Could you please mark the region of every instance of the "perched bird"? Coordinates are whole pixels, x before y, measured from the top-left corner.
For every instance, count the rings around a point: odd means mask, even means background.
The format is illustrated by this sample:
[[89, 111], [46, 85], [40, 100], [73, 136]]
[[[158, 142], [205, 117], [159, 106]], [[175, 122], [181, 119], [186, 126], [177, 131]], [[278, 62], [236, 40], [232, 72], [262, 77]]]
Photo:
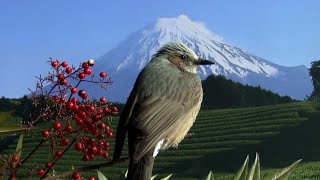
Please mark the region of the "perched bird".
[[149, 180], [152, 174], [154, 159], [160, 149], [162, 150], [172, 146], [177, 146], [185, 136], [193, 124], [199, 111], [203, 96], [203, 92], [200, 79], [197, 73], [197, 66], [214, 64], [213, 62], [201, 59], [189, 48], [185, 45], [180, 43], [168, 43], [161, 48], [152, 58], [150, 62], [145, 66], [138, 76], [119, 120], [116, 135], [116, 142], [113, 160], [119, 159], [122, 151], [127, 131], [128, 133], [128, 139], [130, 163], [127, 180]]

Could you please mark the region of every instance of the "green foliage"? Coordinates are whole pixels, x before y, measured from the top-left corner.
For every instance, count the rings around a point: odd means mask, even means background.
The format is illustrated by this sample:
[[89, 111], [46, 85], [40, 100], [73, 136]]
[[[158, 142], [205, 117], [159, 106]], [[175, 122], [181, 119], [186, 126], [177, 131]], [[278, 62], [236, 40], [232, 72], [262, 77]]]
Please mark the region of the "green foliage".
[[[285, 104], [248, 108], [225, 109], [201, 111], [194, 125], [190, 131], [193, 135], [183, 140], [177, 149], [172, 148], [166, 151], [161, 151], [155, 160], [154, 170], [154, 174], [158, 174], [157, 180], [167, 176], [168, 170], [175, 175], [172, 179], [205, 179], [207, 174], [212, 169], [216, 170], [214, 172], [215, 179], [228, 180], [233, 178], [234, 174], [243, 162], [238, 160], [248, 154], [253, 155], [256, 151], [263, 157], [264, 161], [260, 174], [263, 176], [281, 171], [275, 167], [285, 167], [287, 162], [292, 162], [303, 156], [304, 162], [296, 167], [289, 180], [312, 179], [320, 179], [319, 167], [320, 167], [319, 157], [320, 146], [316, 137], [320, 136], [318, 128], [320, 126], [319, 115], [312, 102], [301, 102]], [[89, 165], [106, 162], [105, 158], [97, 157], [94, 161], [82, 162], [78, 152], [72, 151], [67, 153], [54, 166], [55, 170], [60, 173], [65, 171], [65, 167], [71, 167], [72, 163], [76, 168]], [[37, 128], [32, 131], [30, 135], [24, 137], [22, 158], [26, 156], [41, 140], [41, 129], [50, 127], [50, 124], [44, 123], [40, 123]], [[33, 163], [38, 163], [43, 166], [49, 159], [47, 147], [40, 147], [35, 156], [30, 158], [25, 165], [31, 167]], [[119, 174], [127, 169], [128, 165], [124, 163], [99, 170], [106, 175], [110, 180], [119, 179]], [[0, 154], [10, 154], [15, 152], [18, 137], [15, 141], [10, 141], [11, 145], [5, 146], [0, 146]], [[110, 145], [109, 155], [112, 157], [115, 138], [109, 139]], [[22, 178], [28, 172], [24, 169], [20, 169], [16, 178]], [[118, 118], [116, 116], [111, 122], [111, 127], [115, 128], [118, 122]], [[123, 157], [128, 156], [127, 146], [122, 153]], [[85, 172], [81, 174], [85, 177], [92, 175], [92, 172]]]
[[5, 136], [12, 135], [26, 131], [27, 126], [15, 125], [0, 125], [0, 136]]
[[308, 99], [311, 100], [315, 100], [319, 102], [320, 100], [320, 60], [316, 61], [311, 62], [311, 66], [309, 70], [309, 74], [312, 78], [313, 87], [314, 87], [313, 91]]
[[22, 150], [23, 142], [23, 134], [21, 134], [18, 141], [16, 148], [16, 153], [15, 153], [20, 160]]
[[208, 109], [206, 108], [213, 109], [221, 108], [240, 107], [247, 107], [268, 105], [293, 102], [296, 101], [287, 96], [281, 96], [268, 90], [262, 89], [260, 86], [256, 87], [249, 86], [234, 82], [232, 80], [228, 80], [224, 77], [219, 75], [219, 76], [210, 75], [207, 79], [202, 82], [203, 89], [204, 93], [204, 96], [202, 105], [203, 109]]
[[101, 180], [106, 180], [108, 179], [104, 176], [103, 172], [102, 174], [99, 170], [96, 170], [98, 175], [98, 179]]
[[204, 180], [214, 180], [213, 172], [211, 171], [210, 171], [206, 179]]
[[[249, 154], [246, 158], [243, 164], [236, 174], [233, 180], [259, 180], [261, 179], [260, 172], [260, 163], [259, 156], [256, 152], [256, 157], [254, 162], [248, 173], [249, 163]], [[276, 172], [268, 176], [261, 178], [264, 180], [287, 180], [295, 167], [299, 164], [301, 160], [299, 160], [297, 161], [285, 168], [284, 168], [278, 172]], [[206, 180], [213, 180], [213, 174], [211, 170]]]

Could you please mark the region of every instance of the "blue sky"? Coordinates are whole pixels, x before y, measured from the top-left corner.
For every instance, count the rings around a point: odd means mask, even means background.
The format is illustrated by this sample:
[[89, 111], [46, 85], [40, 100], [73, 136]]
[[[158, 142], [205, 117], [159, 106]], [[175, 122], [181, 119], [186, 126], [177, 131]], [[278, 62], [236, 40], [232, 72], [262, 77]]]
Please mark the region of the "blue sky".
[[69, 1], [57, 0], [53, 1], [37, 0], [22, 1], [14, 0], [0, 0], [0, 60], [1, 64], [0, 79], [1, 86], [0, 91], [0, 96], [11, 97], [20, 97], [29, 92], [28, 88], [34, 89], [35, 80], [34, 76], [46, 73], [49, 68], [46, 63], [49, 57], [67, 60], [71, 63], [77, 64], [81, 61], [91, 58], [95, 59], [104, 54], [131, 33], [161, 17], [175, 17], [181, 14], [187, 15], [191, 20], [203, 22], [211, 31], [223, 38], [225, 42], [241, 48], [275, 63], [286, 66], [309, 65], [311, 61], [320, 59], [320, 10], [320, 1], [276, 0], [263, 1], [245, 0], [209, 0], [195, 1], [175, 0], [149, 1], [145, 0], [127, 1], [91, 1], [79, 0]]

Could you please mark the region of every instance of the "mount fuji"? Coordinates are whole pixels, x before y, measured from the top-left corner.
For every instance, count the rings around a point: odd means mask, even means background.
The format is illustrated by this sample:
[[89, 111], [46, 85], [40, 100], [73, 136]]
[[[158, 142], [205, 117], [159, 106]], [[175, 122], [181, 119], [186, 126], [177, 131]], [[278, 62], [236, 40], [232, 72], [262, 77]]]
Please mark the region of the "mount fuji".
[[175, 18], [162, 18], [158, 19], [153, 23], [138, 31], [132, 34], [125, 40], [112, 49], [103, 56], [97, 59], [94, 68], [95, 72], [106, 71], [113, 82], [107, 92], [102, 92], [99, 88], [90, 86], [84, 88], [96, 97], [105, 96], [111, 101], [125, 102], [132, 88], [138, 74], [160, 47], [168, 42], [181, 42], [193, 49], [198, 56], [215, 62], [215, 65], [209, 66], [203, 66], [198, 69], [199, 76], [203, 79], [212, 74], [217, 75], [222, 75], [237, 82], [254, 86], [259, 86], [277, 93], [281, 95], [287, 95], [297, 99], [302, 99], [311, 93], [312, 89], [311, 78], [308, 74], [308, 70], [306, 66], [287, 67], [276, 64], [238, 48], [223, 42], [222, 38], [209, 31], [202, 23], [191, 21], [186, 15], [181, 15]]

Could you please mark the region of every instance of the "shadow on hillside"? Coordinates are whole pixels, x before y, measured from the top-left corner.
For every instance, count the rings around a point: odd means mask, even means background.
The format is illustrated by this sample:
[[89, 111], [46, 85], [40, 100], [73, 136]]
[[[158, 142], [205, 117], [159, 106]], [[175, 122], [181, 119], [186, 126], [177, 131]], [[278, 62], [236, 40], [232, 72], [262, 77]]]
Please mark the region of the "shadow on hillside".
[[180, 163], [176, 165], [177, 169], [176, 168], [177, 177], [181, 174], [185, 176], [200, 178], [205, 176], [210, 170], [227, 172], [235, 174], [242, 164], [248, 154], [250, 155], [250, 167], [255, 157], [255, 152], [259, 152], [261, 166], [264, 167], [281, 168], [285, 167], [299, 159], [303, 159], [303, 162], [316, 161], [320, 161], [320, 145], [318, 137], [320, 137], [320, 112], [302, 115], [309, 118], [309, 120], [296, 127], [282, 130], [280, 134], [268, 141], [262, 143], [241, 148], [229, 151], [219, 152], [212, 155], [203, 157], [203, 158], [191, 161], [187, 163], [186, 162]]

